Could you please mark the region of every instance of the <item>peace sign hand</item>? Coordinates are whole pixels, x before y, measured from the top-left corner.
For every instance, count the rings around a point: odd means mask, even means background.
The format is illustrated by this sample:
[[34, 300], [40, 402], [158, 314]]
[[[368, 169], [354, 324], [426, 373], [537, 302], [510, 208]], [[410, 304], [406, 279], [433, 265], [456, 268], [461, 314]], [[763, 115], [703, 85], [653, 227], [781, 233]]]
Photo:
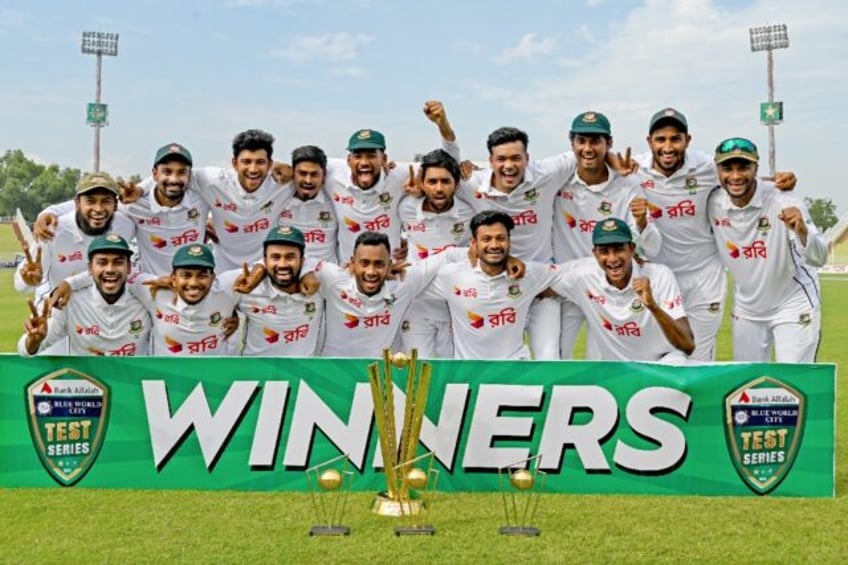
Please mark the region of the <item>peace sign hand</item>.
[[25, 260], [21, 268], [20, 273], [22, 280], [29, 286], [36, 286], [41, 283], [43, 277], [42, 258], [42, 247], [38, 245], [35, 260], [33, 259], [29, 249], [24, 247]]

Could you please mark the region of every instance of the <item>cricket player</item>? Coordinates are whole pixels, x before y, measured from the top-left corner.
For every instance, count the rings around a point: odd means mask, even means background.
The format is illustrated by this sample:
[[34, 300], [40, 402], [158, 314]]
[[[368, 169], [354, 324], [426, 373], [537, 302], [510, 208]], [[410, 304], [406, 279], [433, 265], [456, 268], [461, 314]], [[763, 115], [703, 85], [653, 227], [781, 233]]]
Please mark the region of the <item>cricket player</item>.
[[694, 340], [686, 315], [681, 294], [672, 271], [666, 266], [648, 262], [640, 264], [634, 259], [636, 248], [635, 239], [627, 222], [618, 218], [609, 218], [596, 223], [592, 232], [593, 256], [571, 261], [560, 266], [551, 287], [553, 291], [569, 299], [583, 311], [587, 321], [588, 334], [595, 346], [587, 355], [589, 359], [660, 362], [670, 364], [685, 364], [695, 347]]
[[526, 272], [520, 280], [510, 278], [507, 267], [507, 258], [510, 253], [510, 233], [514, 226], [513, 219], [508, 213], [496, 210], [486, 210], [475, 215], [470, 222], [472, 250], [476, 253], [477, 263], [473, 266], [464, 261], [443, 266], [424, 296], [441, 298], [447, 301], [453, 327], [455, 359], [530, 359], [530, 352], [524, 341], [524, 330], [531, 304], [536, 296], [550, 285], [556, 272], [550, 262], [525, 262]]
[[[565, 153], [538, 160], [531, 160], [528, 151], [528, 134], [510, 126], [492, 131], [487, 140], [490, 168], [474, 171], [468, 182], [473, 191], [469, 201], [476, 211], [493, 210], [504, 212], [512, 218], [514, 230], [510, 229], [510, 250], [521, 260], [551, 263], [552, 259], [552, 211], [558, 190], [575, 174], [576, 159], [573, 153]], [[560, 298], [541, 298], [531, 306], [528, 330], [533, 356], [537, 359], [558, 359], [560, 351], [559, 329], [560, 325]]]
[[821, 295], [816, 268], [825, 264], [827, 259], [827, 245], [817, 230], [802, 202], [793, 195], [778, 191], [772, 183], [757, 179], [759, 156], [755, 144], [745, 138], [729, 138], [718, 144], [714, 157], [721, 187], [709, 195], [708, 212], [722, 264], [728, 269], [734, 280], [733, 333], [733, 351], [735, 361], [770, 362], [773, 349], [776, 362], [797, 363], [815, 363], [821, 330]]
[[[711, 362], [716, 358], [716, 336], [723, 318], [724, 300], [727, 288], [726, 276], [715, 245], [706, 212], [709, 194], [718, 183], [715, 164], [711, 155], [689, 147], [691, 140], [687, 118], [675, 108], [665, 108], [655, 113], [650, 120], [647, 141], [651, 151], [634, 157], [639, 166], [636, 176], [647, 197], [649, 219], [659, 229], [663, 239], [660, 254], [644, 253], [648, 259], [667, 265], [673, 270], [682, 291], [687, 315], [695, 337], [696, 348], [691, 357], [693, 361]], [[795, 183], [792, 173], [779, 173], [776, 177], [776, 186], [791, 190]]]
[[[575, 173], [557, 193], [554, 203], [553, 240], [554, 261], [559, 264], [577, 258], [592, 257], [594, 246], [592, 240], [593, 229], [598, 222], [614, 217], [625, 219], [636, 238], [636, 244], [647, 254], [658, 255], [662, 241], [659, 231], [647, 218], [647, 200], [636, 178], [619, 174], [605, 162], [613, 143], [610, 122], [603, 113], [588, 111], [577, 115], [572, 121], [569, 136], [577, 164]], [[561, 359], [572, 359], [573, 347], [584, 318], [582, 311], [574, 302], [562, 301], [560, 355]], [[594, 343], [589, 340], [590, 358], [597, 357], [597, 353], [590, 353]]]
[[294, 149], [291, 155], [291, 164], [293, 171], [293, 179], [294, 197], [282, 211], [279, 220], [279, 225], [295, 226], [302, 230], [306, 247], [306, 253], [311, 257], [332, 262], [338, 262], [338, 224], [331, 200], [323, 189], [327, 172], [327, 158], [323, 150], [314, 146], [303, 146]]
[[[279, 226], [268, 233], [264, 241], [264, 263], [260, 282], [247, 293], [242, 295], [237, 308], [246, 318], [246, 336], [243, 356], [313, 357], [319, 353], [321, 344], [319, 339], [324, 310], [324, 300], [319, 296], [306, 296], [301, 291], [299, 281], [307, 246], [303, 232], [295, 227]], [[236, 287], [238, 277], [243, 274], [247, 278], [249, 274], [239, 269], [220, 274], [219, 281], [223, 289]]]
[[[406, 164], [400, 164], [394, 169], [389, 170], [385, 136], [377, 130], [363, 129], [352, 134], [347, 145], [348, 155], [346, 161], [329, 159], [325, 191], [330, 195], [339, 224], [338, 238], [340, 260], [353, 256], [356, 238], [362, 231], [373, 231], [387, 234], [392, 249], [399, 249], [401, 245], [401, 223], [398, 216], [398, 206], [403, 195], [403, 186], [407, 179]], [[442, 104], [437, 101], [428, 101], [424, 107], [425, 116], [438, 126], [442, 141], [442, 148], [458, 160], [459, 150], [455, 143], [455, 137]]]
[[29, 304], [32, 315], [25, 323], [26, 332], [18, 341], [18, 353], [23, 356], [36, 355], [57, 343], [67, 342], [70, 355], [131, 356], [147, 355], [149, 351], [149, 336], [151, 328], [151, 318], [143, 304], [126, 290], [127, 279], [131, 271], [131, 257], [133, 253], [126, 241], [117, 234], [107, 234], [93, 239], [87, 249], [88, 271], [94, 284], [83, 291], [75, 294], [68, 304], [62, 309], [55, 309], [49, 312], [49, 301], [45, 300], [40, 314], [30, 299]]
[[[410, 249], [409, 260], [414, 264], [446, 249], [457, 247], [467, 247], [470, 239], [470, 221], [474, 214], [473, 208], [465, 202], [453, 197], [461, 181], [459, 163], [444, 150], [436, 150], [424, 155], [420, 163], [419, 175], [415, 178], [411, 165], [409, 184], [418, 186], [404, 188], [407, 193], [420, 191], [423, 195], [422, 199], [406, 196], [401, 200], [399, 212], [403, 231]], [[454, 354], [449, 312], [443, 298], [425, 299], [419, 296], [413, 308], [409, 309], [401, 325], [401, 336], [404, 351], [416, 349], [421, 358], [453, 358]]]

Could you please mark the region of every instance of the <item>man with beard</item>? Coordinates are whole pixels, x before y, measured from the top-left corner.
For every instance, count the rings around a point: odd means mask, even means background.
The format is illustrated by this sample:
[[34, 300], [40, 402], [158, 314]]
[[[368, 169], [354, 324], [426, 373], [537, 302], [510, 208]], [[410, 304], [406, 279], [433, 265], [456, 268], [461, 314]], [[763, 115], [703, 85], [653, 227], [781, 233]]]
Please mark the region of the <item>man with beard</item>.
[[454, 338], [455, 359], [530, 359], [530, 353], [524, 342], [524, 330], [532, 302], [537, 295], [549, 286], [555, 273], [552, 264], [539, 262], [526, 262], [526, 272], [520, 281], [508, 277], [507, 258], [510, 253], [510, 234], [514, 226], [512, 217], [503, 211], [487, 210], [474, 215], [470, 223], [472, 252], [476, 252], [477, 263], [473, 266], [464, 261], [443, 266], [424, 296], [438, 296], [446, 300], [450, 312]]
[[[623, 218], [638, 237], [637, 243], [643, 252], [655, 255], [660, 251], [661, 237], [655, 226], [647, 221], [647, 201], [636, 179], [619, 174], [605, 162], [613, 143], [610, 123], [606, 116], [598, 112], [587, 111], [576, 116], [572, 123], [569, 136], [577, 164], [575, 173], [558, 192], [554, 203], [553, 246], [555, 263], [593, 256], [592, 232], [597, 223], [611, 217]], [[579, 329], [584, 319], [581, 309], [571, 301], [562, 301], [560, 358], [570, 359]], [[591, 340], [586, 346], [591, 350]]]
[[294, 225], [302, 229], [307, 254], [317, 259], [337, 262], [338, 226], [332, 203], [323, 189], [327, 172], [327, 158], [323, 150], [314, 146], [302, 146], [293, 150], [291, 157], [293, 177], [294, 196], [286, 208], [282, 210], [279, 220], [280, 225]]
[[[413, 264], [450, 248], [467, 246], [470, 238], [469, 223], [474, 214], [473, 208], [465, 202], [453, 197], [460, 182], [460, 168], [456, 160], [443, 150], [436, 150], [424, 155], [420, 163], [419, 177], [415, 177], [411, 166], [405, 192], [423, 192], [423, 198], [404, 197], [401, 201], [399, 211], [403, 232], [407, 239], [411, 252], [408, 258]], [[437, 297], [433, 299], [418, 298], [416, 307], [408, 311], [401, 325], [401, 336], [404, 350], [417, 349], [421, 358], [453, 358], [453, 342], [451, 334], [450, 317], [443, 299]]]
[[[119, 210], [127, 214], [134, 223], [141, 272], [163, 275], [171, 271], [171, 260], [176, 249], [190, 243], [204, 241], [209, 207], [196, 191], [187, 191], [191, 178], [192, 157], [188, 149], [175, 141], [158, 149], [155, 155], [152, 173], [155, 188], [132, 203], [119, 205]], [[55, 214], [65, 213], [68, 203], [48, 207], [39, 216], [34, 231], [40, 239], [47, 240], [55, 237], [49, 228], [55, 219]]]
[[[403, 186], [407, 179], [406, 164], [398, 164], [397, 168], [391, 170], [387, 169], [386, 141], [384, 135], [376, 130], [363, 129], [352, 133], [347, 146], [348, 154], [346, 162], [336, 159], [331, 159], [328, 167], [326, 191], [330, 195], [339, 224], [339, 259], [352, 257], [356, 239], [362, 231], [373, 231], [387, 234], [393, 250], [401, 247], [400, 222], [398, 215], [398, 206], [403, 193]], [[459, 151], [455, 143], [455, 136], [441, 103], [437, 101], [428, 101], [424, 107], [424, 114], [439, 127], [443, 149], [458, 160]]]
[[[52, 222], [55, 226], [55, 236], [52, 240], [36, 243], [30, 250], [30, 256], [35, 258], [34, 262], [25, 261], [20, 264], [14, 278], [14, 286], [17, 291], [26, 293], [35, 291], [35, 302], [37, 307], [44, 300], [53, 288], [66, 278], [85, 271], [87, 266], [85, 259], [88, 247], [94, 238], [112, 231], [128, 241], [132, 239], [134, 230], [131, 220], [120, 212], [116, 212], [119, 190], [117, 183], [107, 173], [91, 173], [83, 176], [77, 185], [73, 203], [74, 209], [61, 214]], [[66, 343], [60, 341], [52, 347], [44, 350], [42, 354], [67, 355]]]
[[732, 324], [734, 361], [770, 362], [773, 350], [778, 363], [814, 363], [821, 334], [821, 296], [816, 268], [827, 262], [827, 244], [818, 232], [802, 202], [792, 195], [778, 191], [771, 182], [757, 180], [759, 155], [755, 145], [745, 138], [729, 138], [718, 145], [714, 157], [722, 190], [712, 191], [708, 203], [708, 211], [721, 261], [734, 278], [734, 294]]
[[[694, 361], [710, 362], [716, 359], [716, 338], [723, 316], [724, 303], [727, 287], [726, 277], [713, 237], [707, 213], [707, 202], [710, 192], [718, 183], [715, 163], [710, 155], [689, 147], [691, 140], [686, 117], [674, 108], [664, 108], [651, 117], [647, 140], [650, 151], [634, 157], [640, 168], [635, 174], [647, 196], [649, 217], [662, 234], [663, 241], [659, 254], [646, 253], [646, 258], [669, 266], [674, 272], [683, 295], [685, 306], [695, 338], [696, 348], [691, 357]], [[778, 189], [790, 190], [796, 185], [793, 173], [778, 173], [775, 179]]]
[[[320, 347], [319, 338], [324, 309], [323, 298], [302, 295], [299, 282], [306, 245], [304, 235], [299, 229], [288, 226], [280, 226], [269, 232], [264, 241], [264, 274], [258, 284], [240, 298], [238, 309], [246, 318], [246, 335], [243, 356], [252, 356], [311, 357], [317, 355]], [[223, 288], [234, 288], [239, 277], [253, 278], [257, 275], [246, 272], [246, 266], [245, 271], [235, 270], [222, 273], [219, 280]]]
[[381, 357], [383, 349], [391, 347], [408, 307], [430, 282], [442, 266], [454, 262], [468, 262], [467, 248], [450, 249], [425, 259], [406, 270], [403, 280], [388, 280], [392, 265], [388, 235], [376, 232], [363, 232], [357, 237], [349, 268], [345, 269], [331, 263], [323, 262], [317, 265], [314, 273], [320, 284], [319, 291], [326, 301], [326, 337], [322, 353], [326, 357]]
[[63, 310], [56, 309], [48, 314], [47, 300], [40, 314], [30, 299], [29, 304], [32, 315], [25, 323], [26, 332], [18, 341], [18, 353], [23, 356], [35, 355], [56, 343], [68, 341], [70, 355], [140, 356], [148, 354], [151, 319], [143, 304], [126, 291], [126, 283], [131, 270], [131, 249], [125, 240], [116, 234], [107, 234], [93, 239], [88, 248], [88, 272], [95, 284], [84, 291], [76, 294]]
[[651, 263], [638, 263], [635, 259], [635, 245], [632, 233], [627, 223], [619, 218], [610, 218], [596, 223], [592, 232], [593, 256], [571, 261], [559, 266], [551, 287], [553, 291], [569, 299], [582, 310], [587, 321], [588, 334], [595, 347], [587, 353], [589, 359], [632, 361], [648, 361], [683, 365], [696, 346], [686, 315], [681, 294], [671, 269], [663, 265]]

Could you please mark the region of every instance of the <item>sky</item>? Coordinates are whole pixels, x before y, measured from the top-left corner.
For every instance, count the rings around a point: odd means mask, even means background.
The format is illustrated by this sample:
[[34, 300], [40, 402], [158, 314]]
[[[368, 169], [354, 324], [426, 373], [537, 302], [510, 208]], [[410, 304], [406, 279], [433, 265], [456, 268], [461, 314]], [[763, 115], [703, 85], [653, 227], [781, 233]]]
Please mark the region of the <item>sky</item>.
[[841, 0], [542, 0], [466, 0], [212, 0], [40, 1], [2, 0], [0, 12], [0, 150], [21, 149], [34, 160], [87, 171], [93, 168], [93, 130], [85, 124], [86, 104], [95, 100], [95, 57], [79, 50], [83, 30], [119, 33], [118, 57], [103, 57], [101, 101], [109, 105], [109, 125], [102, 130], [101, 169], [118, 176], [149, 173], [157, 147], [176, 140], [191, 149], [196, 165], [229, 165], [233, 135], [248, 128], [261, 128], [276, 136], [275, 158], [285, 161], [293, 148], [308, 144], [320, 145], [329, 156], [343, 157], [348, 136], [359, 128], [377, 129], [387, 136], [389, 158], [401, 161], [438, 147], [437, 130], [421, 113], [425, 100], [443, 100], [466, 159], [486, 160], [486, 135], [500, 126], [515, 126], [529, 132], [531, 159], [569, 150], [567, 134], [572, 118], [583, 111], [601, 111], [611, 120], [615, 149], [645, 151], [648, 123], [653, 112], [671, 105], [687, 115], [693, 146], [711, 153], [720, 140], [736, 135], [751, 138], [760, 148], [763, 175], [768, 171], [768, 129], [759, 123], [759, 103], [767, 99], [766, 54], [750, 52], [749, 27], [784, 22], [788, 27], [790, 48], [774, 51], [775, 99], [784, 102], [785, 123], [775, 126], [777, 169], [796, 172], [799, 195], [834, 199], [839, 217], [848, 212], [848, 192], [842, 186], [838, 132], [848, 130], [848, 113], [840, 109], [848, 95], [848, 5]]

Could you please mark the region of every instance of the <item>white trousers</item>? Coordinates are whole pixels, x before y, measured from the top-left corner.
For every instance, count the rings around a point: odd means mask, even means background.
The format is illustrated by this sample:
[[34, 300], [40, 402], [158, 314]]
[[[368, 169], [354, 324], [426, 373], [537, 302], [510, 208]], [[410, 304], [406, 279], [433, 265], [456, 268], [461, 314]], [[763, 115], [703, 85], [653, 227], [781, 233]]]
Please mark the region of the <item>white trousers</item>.
[[821, 332], [821, 311], [816, 309], [800, 315], [797, 320], [792, 321], [766, 322], [754, 321], [740, 318], [734, 315], [732, 327], [734, 360], [748, 362], [770, 362], [773, 349], [776, 363], [815, 363]]

